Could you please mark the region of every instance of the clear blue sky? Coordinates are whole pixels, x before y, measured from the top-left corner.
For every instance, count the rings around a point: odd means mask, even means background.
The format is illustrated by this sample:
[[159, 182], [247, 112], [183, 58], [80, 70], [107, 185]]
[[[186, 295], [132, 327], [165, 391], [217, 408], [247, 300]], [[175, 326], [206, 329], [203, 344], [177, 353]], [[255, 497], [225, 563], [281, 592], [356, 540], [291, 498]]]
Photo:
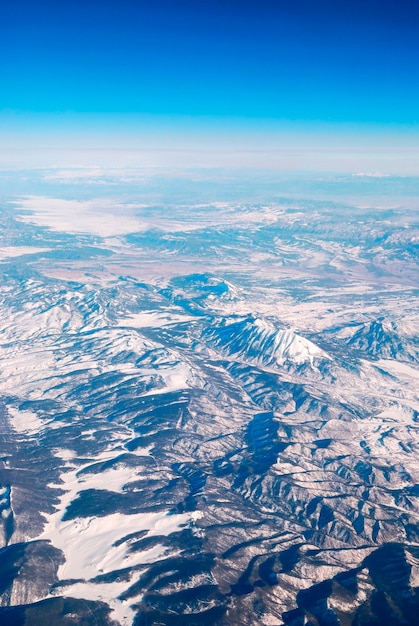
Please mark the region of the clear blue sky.
[[123, 133], [125, 146], [130, 134], [159, 136], [156, 147], [164, 145], [164, 136], [176, 136], [178, 142], [190, 132], [220, 136], [232, 127], [235, 140], [241, 133], [252, 137], [250, 144], [257, 147], [258, 136], [285, 129], [299, 136], [328, 134], [389, 136], [390, 143], [419, 131], [419, 0], [388, 0], [116, 0], [100, 2], [96, 0], [15, 0], [2, 3], [0, 25], [0, 130], [9, 142], [25, 135], [47, 136], [86, 132], [95, 144], [105, 146], [107, 133], [114, 148], [119, 146], [114, 134]]

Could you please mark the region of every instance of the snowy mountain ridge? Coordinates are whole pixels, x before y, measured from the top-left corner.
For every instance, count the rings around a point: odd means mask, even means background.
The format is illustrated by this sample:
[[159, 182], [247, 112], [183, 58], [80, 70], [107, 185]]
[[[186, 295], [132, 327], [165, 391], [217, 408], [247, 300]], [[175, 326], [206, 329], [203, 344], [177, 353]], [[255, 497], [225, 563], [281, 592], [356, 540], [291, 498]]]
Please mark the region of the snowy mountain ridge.
[[291, 365], [299, 365], [308, 363], [313, 369], [318, 361], [331, 360], [330, 356], [323, 350], [310, 341], [289, 329], [277, 329], [274, 324], [265, 319], [248, 317], [238, 321], [223, 320], [217, 327], [208, 329], [205, 334], [205, 338], [212, 344], [221, 348], [228, 355], [250, 360], [262, 365], [270, 365], [281, 366], [287, 363]]

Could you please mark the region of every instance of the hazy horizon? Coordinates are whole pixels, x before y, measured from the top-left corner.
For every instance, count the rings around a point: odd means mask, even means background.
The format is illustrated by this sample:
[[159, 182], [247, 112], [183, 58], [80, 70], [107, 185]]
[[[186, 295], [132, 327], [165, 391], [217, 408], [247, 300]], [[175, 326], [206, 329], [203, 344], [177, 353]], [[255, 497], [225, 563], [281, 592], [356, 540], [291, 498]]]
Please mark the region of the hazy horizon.
[[291, 171], [371, 172], [395, 175], [419, 175], [419, 87], [415, 78], [419, 64], [419, 49], [416, 34], [419, 17], [419, 6], [407, 1], [335, 2], [324, 0], [314, 4], [306, 0], [270, 2], [176, 1], [158, 0], [152, 4], [127, 0], [116, 3], [91, 1], [80, 4], [22, 0], [2, 8], [2, 30], [0, 39], [2, 95], [0, 106], [0, 167], [104, 166], [169, 167], [245, 167]]

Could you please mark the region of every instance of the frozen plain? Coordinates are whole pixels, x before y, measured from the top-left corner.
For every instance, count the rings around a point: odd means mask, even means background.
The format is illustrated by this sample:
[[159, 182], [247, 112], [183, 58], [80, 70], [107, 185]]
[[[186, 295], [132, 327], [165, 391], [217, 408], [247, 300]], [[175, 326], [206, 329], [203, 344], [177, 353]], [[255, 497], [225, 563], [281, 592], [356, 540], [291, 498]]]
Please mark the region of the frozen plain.
[[[31, 173], [22, 193], [11, 193], [2, 200], [0, 346], [1, 439], [0, 478], [1, 501], [0, 617], [5, 624], [111, 624], [177, 624], [370, 625], [415, 623], [419, 586], [418, 337], [418, 210], [411, 195], [382, 202], [392, 181], [364, 178], [361, 201], [358, 178], [344, 180], [345, 198], [282, 196], [281, 182], [247, 199], [242, 185], [235, 198], [230, 185], [157, 179], [148, 188], [131, 173], [128, 182], [108, 177], [80, 182], [76, 173], [61, 180], [49, 172]], [[19, 174], [9, 174], [8, 184], [18, 186]]]

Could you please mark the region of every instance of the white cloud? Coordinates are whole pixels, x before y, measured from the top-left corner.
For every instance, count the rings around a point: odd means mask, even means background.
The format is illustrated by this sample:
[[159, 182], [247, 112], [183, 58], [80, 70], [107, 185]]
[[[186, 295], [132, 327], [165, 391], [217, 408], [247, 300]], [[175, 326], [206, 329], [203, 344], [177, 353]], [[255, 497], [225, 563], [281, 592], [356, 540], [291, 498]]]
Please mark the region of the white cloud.
[[379, 172], [365, 172], [367, 173], [361, 172], [357, 173], [353, 175], [357, 177], [377, 178], [385, 178], [390, 177], [390, 175]]

